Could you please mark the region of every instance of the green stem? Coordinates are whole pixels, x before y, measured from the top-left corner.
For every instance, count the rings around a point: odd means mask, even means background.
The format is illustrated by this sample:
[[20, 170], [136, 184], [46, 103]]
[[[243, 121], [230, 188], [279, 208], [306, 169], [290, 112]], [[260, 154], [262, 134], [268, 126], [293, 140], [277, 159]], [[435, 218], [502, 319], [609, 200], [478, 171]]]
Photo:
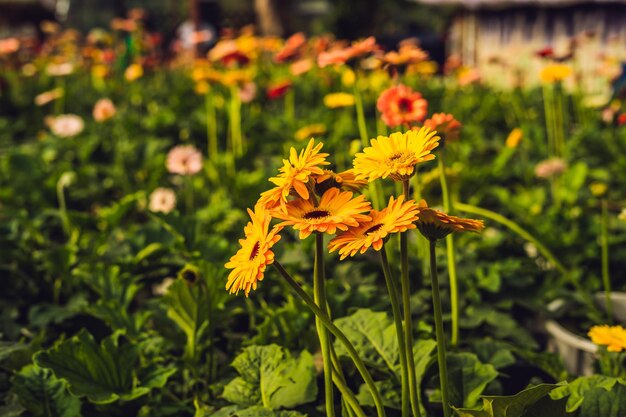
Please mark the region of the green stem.
[[217, 160], [218, 148], [217, 129], [215, 105], [213, 95], [211, 89], [205, 96], [206, 123], [207, 125], [207, 148], [208, 156], [211, 161]]
[[587, 306], [594, 308], [593, 301], [587, 292], [574, 277], [570, 271], [555, 257], [549, 249], [528, 232], [516, 223], [499, 214], [486, 209], [458, 202], [456, 202], [455, 207], [464, 212], [470, 213], [493, 220], [503, 225], [527, 241], [533, 243], [539, 252], [562, 274], [564, 279], [572, 285], [582, 297], [586, 300]]
[[65, 196], [64, 192], [65, 182], [65, 177], [63, 174], [60, 179], [57, 183], [56, 189], [59, 206], [59, 211], [61, 219], [63, 229], [66, 236], [69, 240], [70, 236], [71, 228], [68, 214], [67, 213], [67, 208]]
[[[452, 329], [451, 346], [457, 346], [459, 342], [459, 309], [458, 282], [456, 269], [455, 250], [453, 234], [449, 234], [446, 238], [446, 248], [448, 267], [450, 291], [451, 312], [452, 322]], [[447, 179], [445, 171], [445, 163], [442, 152], [438, 157], [438, 164], [444, 209], [448, 214], [452, 214], [453, 208], [447, 183]]]
[[194, 208], [194, 199], [193, 180], [193, 176], [185, 176], [185, 188], [186, 208], [189, 215], [193, 214]]
[[284, 100], [285, 117], [290, 126], [292, 126], [295, 118], [295, 92], [293, 86], [286, 94]]
[[366, 416], [358, 401], [352, 392], [347, 385], [345, 381], [341, 375], [337, 370], [333, 369], [333, 373], [332, 375], [334, 384], [336, 385], [339, 391], [342, 395], [342, 398], [347, 404], [354, 413], [359, 417], [366, 417]]
[[231, 89], [230, 106], [230, 122], [231, 144], [231, 149], [236, 157], [243, 155], [244, 149], [243, 139], [241, 131], [241, 104], [238, 87], [234, 85]]
[[[318, 317], [316, 317], [316, 324], [322, 352], [324, 373], [325, 399], [327, 417], [335, 417], [333, 393], [332, 368], [332, 361], [330, 351], [330, 340], [328, 331], [323, 325]], [[324, 263], [323, 256], [324, 252], [323, 233], [315, 233], [316, 240], [314, 274], [314, 302], [324, 311], [328, 311], [328, 309], [325, 292], [324, 273]]]
[[505, 226], [517, 234], [524, 239], [534, 244], [539, 252], [559, 270], [564, 276], [569, 277], [570, 273], [557, 258], [553, 255], [551, 251], [533, 236], [519, 225], [518, 224], [495, 212], [482, 208], [464, 203], [456, 202], [455, 206], [458, 210], [490, 219]]
[[[427, 276], [428, 272], [428, 241], [421, 233], [417, 233], [417, 251], [418, 257], [421, 261], [422, 271], [422, 276]], [[422, 189], [418, 174], [416, 173], [413, 178], [414, 178], [414, 190], [413, 199], [417, 202], [421, 201], [422, 198], [421, 187]]]
[[342, 395], [343, 409], [346, 409], [349, 415], [352, 416], [356, 413], [359, 417], [364, 416], [364, 412], [360, 406], [357, 399], [347, 385], [340, 363], [335, 351], [333, 344], [331, 344], [331, 357], [333, 368], [333, 381]]
[[443, 326], [442, 312], [437, 273], [436, 258], [436, 240], [430, 240], [430, 265], [431, 273], [432, 295], [436, 332], [437, 352], [442, 402], [444, 417], [451, 417], [451, 412], [448, 394], [448, 389], [447, 368], [446, 357], [445, 338]]
[[[413, 353], [413, 337], [412, 314], [410, 300], [411, 293], [410, 286], [408, 264], [408, 230], [400, 234], [401, 277], [402, 298], [404, 321], [404, 331], [405, 351], [409, 372], [408, 378], [411, 406], [414, 416], [420, 416], [419, 406], [417, 381], [416, 380], [415, 367]], [[406, 200], [410, 199], [409, 186], [409, 180], [407, 179], [402, 182], [403, 194]]]
[[611, 284], [609, 268], [609, 253], [608, 230], [608, 202], [605, 198], [602, 202], [601, 233], [601, 245], [602, 267], [602, 276], [605, 295], [606, 310], [608, 318], [608, 323], [613, 323], [613, 314], [611, 294]]
[[401, 373], [401, 402], [402, 416], [405, 417], [409, 415], [409, 392], [408, 377], [407, 354], [404, 337], [402, 318], [398, 296], [398, 290], [390, 269], [385, 246], [383, 246], [379, 252], [384, 275], [391, 303], [396, 330], [400, 357]]
[[[355, 103], [358, 127], [363, 149], [369, 146], [369, 138], [367, 130], [363, 101], [358, 86], [358, 82], [355, 81], [353, 89], [353, 94], [355, 98]], [[369, 182], [369, 189], [373, 204], [375, 209], [381, 209], [384, 200], [382, 194], [383, 192], [379, 182]]]
[[553, 126], [553, 113], [552, 86], [550, 85], [543, 85], [544, 111], [546, 124], [546, 128], [548, 143], [548, 157], [552, 157], [554, 153], [553, 149], [555, 145], [554, 142], [555, 142]]
[[326, 312], [319, 308], [315, 302], [300, 286], [290, 275], [279, 262], [275, 260], [273, 264], [274, 266], [296, 294], [302, 299], [326, 328], [343, 344], [368, 388], [373, 398], [377, 411], [378, 417], [385, 417], [386, 415], [380, 394], [367, 368], [354, 347], [345, 335], [331, 320]]

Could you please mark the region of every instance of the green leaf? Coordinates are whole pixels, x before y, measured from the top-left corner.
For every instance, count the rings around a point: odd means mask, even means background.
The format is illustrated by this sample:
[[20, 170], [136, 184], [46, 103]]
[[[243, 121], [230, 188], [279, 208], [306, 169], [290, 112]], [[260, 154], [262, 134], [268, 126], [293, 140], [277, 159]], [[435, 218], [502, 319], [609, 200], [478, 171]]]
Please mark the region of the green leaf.
[[596, 388], [602, 388], [606, 390], [611, 390], [618, 381], [616, 378], [600, 375], [590, 375], [592, 376], [580, 377], [571, 382], [566, 385], [557, 388], [550, 393], [551, 399], [559, 399], [567, 397], [567, 412], [571, 413], [577, 410], [581, 405], [587, 393]]
[[[346, 336], [354, 346], [361, 358], [368, 364], [382, 370], [388, 370], [399, 376], [400, 370], [397, 338], [394, 324], [386, 312], [377, 312], [367, 309], [358, 309], [355, 313], [349, 316], [334, 320], [336, 325]], [[335, 348], [338, 355], [347, 356], [347, 352], [340, 342], [335, 341]]]
[[528, 388], [512, 396], [483, 396], [483, 410], [461, 409], [454, 409], [460, 417], [557, 417], [564, 416], [565, 410], [565, 405], [563, 401], [554, 401], [547, 397], [550, 392], [558, 386], [554, 384], [542, 384]]
[[27, 350], [29, 347], [28, 345], [23, 343], [14, 342], [0, 341], [0, 362], [4, 361], [10, 357], [15, 353]]
[[236, 412], [233, 416], [236, 417], [306, 417], [306, 415], [300, 413], [295, 411], [288, 411], [284, 410], [278, 411], [273, 410], [262, 407], [252, 407], [247, 409]]
[[450, 401], [452, 405], [470, 408], [476, 405], [481, 394], [487, 385], [497, 377], [498, 373], [494, 367], [490, 364], [482, 364], [474, 353], [453, 353], [447, 355], [447, 362], [448, 372]]
[[298, 358], [294, 358], [288, 350], [276, 345], [254, 346], [245, 348], [242, 353], [235, 358], [232, 365], [240, 375], [224, 387], [223, 397], [233, 403], [246, 406], [255, 405], [261, 405], [269, 409], [290, 408], [315, 400], [317, 393], [317, 389], [314, 366], [312, 356], [306, 351], [302, 351]]
[[75, 417], [80, 415], [81, 404], [79, 399], [69, 394], [66, 382], [55, 377], [50, 370], [41, 368], [34, 365], [29, 365], [25, 367], [15, 376], [13, 389], [18, 394], [21, 404], [25, 407], [36, 417]]
[[584, 400], [580, 408], [580, 417], [622, 417], [626, 415], [626, 386], [621, 383], [616, 384], [609, 390], [603, 387], [596, 387], [586, 393]]
[[[420, 386], [428, 367], [432, 362], [433, 355], [435, 354], [437, 345], [436, 341], [431, 339], [419, 340], [414, 343], [413, 352], [417, 385]], [[420, 410], [422, 415], [426, 415], [426, 411], [423, 406], [423, 402], [421, 392], [419, 389], [418, 394], [418, 398]]]
[[202, 417], [224, 417], [307, 417], [305, 415], [295, 411], [277, 411], [262, 407], [263, 406], [256, 406], [248, 408], [243, 408], [240, 406], [235, 405], [222, 408], [215, 413], [203, 415]]
[[[390, 379], [382, 381], [375, 381], [375, 384], [382, 398], [383, 403], [385, 407], [397, 409], [397, 410], [401, 409], [401, 391], [399, 385]], [[359, 388], [359, 391], [356, 397], [359, 403], [362, 405], [374, 407], [375, 403], [369, 389], [366, 384], [362, 384]]]
[[494, 368], [499, 369], [506, 367], [515, 363], [515, 358], [511, 351], [505, 343], [501, 343], [493, 340], [484, 339], [475, 343], [473, 350], [476, 354], [481, 362], [490, 364], [494, 366]]
[[106, 338], [98, 345], [91, 334], [82, 329], [77, 335], [63, 342], [48, 350], [37, 353], [34, 357], [35, 363], [41, 367], [51, 369], [58, 378], [62, 378], [68, 381], [70, 392], [77, 396], [85, 396], [92, 402], [99, 404], [111, 403], [119, 399], [124, 400], [132, 400], [148, 393], [152, 387], [164, 384], [167, 378], [174, 371], [170, 370], [163, 370], [156, 376], [149, 372], [145, 378], [145, 386], [137, 377], [138, 347], [128, 343], [119, 344], [119, 332]]
[[177, 279], [169, 288], [164, 300], [168, 306], [167, 312], [167, 316], [175, 322], [186, 335], [186, 339], [185, 358], [192, 360], [197, 358], [199, 341], [204, 331], [208, 328], [210, 312], [210, 303], [204, 282], [200, 279], [193, 283], [189, 283], [183, 279]]

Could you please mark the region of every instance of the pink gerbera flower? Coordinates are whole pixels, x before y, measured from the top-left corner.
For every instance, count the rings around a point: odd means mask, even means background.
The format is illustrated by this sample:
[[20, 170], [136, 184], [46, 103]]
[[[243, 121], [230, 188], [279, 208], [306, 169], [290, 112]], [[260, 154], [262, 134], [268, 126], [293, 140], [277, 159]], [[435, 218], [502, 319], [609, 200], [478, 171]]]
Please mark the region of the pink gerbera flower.
[[199, 172], [202, 168], [202, 155], [193, 145], [180, 145], [171, 149], [167, 155], [166, 164], [166, 168], [170, 173], [182, 175], [193, 175]]

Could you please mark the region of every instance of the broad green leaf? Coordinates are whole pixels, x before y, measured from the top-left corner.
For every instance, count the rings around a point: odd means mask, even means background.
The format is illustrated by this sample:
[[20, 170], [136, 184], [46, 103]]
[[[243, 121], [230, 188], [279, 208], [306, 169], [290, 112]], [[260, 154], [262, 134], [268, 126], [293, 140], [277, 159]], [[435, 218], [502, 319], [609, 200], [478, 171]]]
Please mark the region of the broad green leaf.
[[239, 405], [225, 407], [214, 413], [201, 416], [194, 416], [197, 417], [267, 417], [307, 417], [305, 415], [295, 411], [277, 411], [262, 407], [263, 406], [256, 406], [248, 408], [243, 408]]
[[617, 383], [609, 390], [603, 387], [596, 387], [587, 392], [580, 408], [579, 417], [622, 417], [626, 416], [626, 386], [621, 383]]
[[566, 399], [554, 400], [548, 396], [544, 396], [539, 400], [528, 408], [523, 417], [566, 417]]
[[51, 369], [57, 377], [65, 379], [69, 384], [70, 392], [77, 396], [86, 396], [91, 402], [102, 404], [113, 402], [119, 399], [124, 400], [131, 400], [146, 394], [154, 387], [164, 384], [167, 378], [174, 371], [162, 369], [156, 377], [153, 372], [147, 372], [147, 385], [142, 385], [142, 381], [137, 378], [138, 347], [129, 343], [119, 343], [119, 332], [106, 338], [98, 345], [91, 334], [83, 330], [75, 336], [58, 344], [49, 350], [37, 353], [34, 357], [35, 363], [41, 367]]
[[[398, 343], [394, 324], [385, 312], [377, 312], [367, 309], [358, 309], [355, 313], [349, 316], [341, 318], [335, 320], [335, 323], [346, 336], [354, 346], [361, 358], [370, 365], [382, 370], [389, 370], [397, 375], [400, 373], [399, 364]], [[347, 356], [347, 352], [341, 343], [335, 340], [335, 348], [338, 355], [343, 355]]]
[[557, 417], [564, 416], [565, 410], [565, 405], [563, 401], [554, 401], [549, 399], [548, 394], [559, 385], [553, 384], [542, 384], [528, 388], [512, 396], [483, 396], [483, 410], [461, 409], [455, 408], [456, 413], [461, 417]]
[[80, 415], [81, 404], [79, 399], [71, 395], [68, 391], [66, 382], [55, 377], [50, 370], [41, 368], [34, 365], [29, 365], [25, 367], [15, 376], [13, 389], [18, 394], [21, 404], [31, 413], [36, 417], [76, 417]]
[[170, 286], [164, 300], [168, 306], [167, 312], [167, 316], [175, 322], [185, 334], [187, 340], [185, 350], [185, 354], [186, 358], [192, 360], [197, 358], [199, 341], [203, 333], [207, 328], [209, 323], [210, 307], [210, 301], [206, 290], [206, 286], [203, 280], [199, 279], [192, 283], [179, 278]]
[[314, 366], [312, 356], [306, 351], [302, 351], [298, 358], [294, 358], [288, 350], [276, 345], [254, 346], [245, 348], [241, 354], [236, 357], [232, 364], [240, 375], [224, 387], [223, 397], [233, 403], [246, 406], [259, 405], [269, 409], [290, 408], [315, 400], [317, 393], [317, 389]]
[[559, 399], [567, 397], [567, 412], [571, 413], [577, 410], [581, 405], [587, 393], [596, 388], [602, 388], [606, 390], [611, 390], [618, 381], [616, 378], [600, 375], [590, 375], [592, 376], [580, 377], [571, 382], [566, 385], [554, 389], [550, 394], [551, 398], [555, 399]]
[[481, 362], [490, 364], [494, 366], [494, 368], [499, 369], [511, 365], [515, 363], [515, 358], [511, 351], [506, 344], [495, 341], [494, 340], [484, 339], [474, 344], [474, 351]]
[[[383, 403], [385, 407], [392, 408], [399, 410], [401, 407], [401, 390], [399, 385], [389, 378], [383, 381], [375, 381], [375, 384], [382, 398]], [[375, 403], [369, 389], [366, 384], [362, 384], [359, 389], [358, 395], [356, 397], [359, 403], [362, 405], [374, 407]]]
[[[431, 363], [433, 356], [436, 352], [437, 344], [435, 340], [429, 339], [425, 340], [419, 340], [414, 343], [413, 352], [417, 385], [420, 386], [427, 369]], [[426, 412], [423, 406], [423, 402], [421, 393], [421, 389], [418, 393], [418, 399], [420, 408], [422, 415], [426, 415]], [[397, 378], [401, 378], [399, 374]]]
[[1, 362], [8, 358], [15, 353], [29, 349], [29, 345], [22, 343], [14, 342], [0, 341], [0, 362]]
[[497, 377], [498, 373], [492, 365], [482, 363], [478, 360], [477, 356], [471, 353], [453, 353], [447, 355], [447, 361], [450, 401], [452, 405], [470, 408], [476, 405], [480, 396], [487, 385]]

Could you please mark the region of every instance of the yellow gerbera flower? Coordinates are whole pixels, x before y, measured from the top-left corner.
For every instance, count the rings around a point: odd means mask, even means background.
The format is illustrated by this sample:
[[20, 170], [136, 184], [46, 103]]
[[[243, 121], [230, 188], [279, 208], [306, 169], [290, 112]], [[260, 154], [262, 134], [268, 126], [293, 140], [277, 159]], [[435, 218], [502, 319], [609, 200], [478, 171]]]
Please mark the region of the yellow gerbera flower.
[[539, 76], [540, 76], [541, 81], [548, 84], [562, 81], [566, 78], [572, 75], [573, 71], [571, 67], [567, 65], [563, 64], [550, 64], [542, 69]]
[[436, 240], [441, 239], [453, 232], [465, 231], [478, 232], [484, 229], [484, 222], [480, 220], [467, 219], [454, 216], [429, 208], [425, 200], [421, 200], [419, 204], [417, 227], [422, 234], [430, 240]]
[[404, 134], [400, 132], [393, 133], [389, 137], [383, 136], [371, 140], [371, 146], [364, 149], [362, 153], [357, 153], [354, 162], [354, 170], [357, 179], [365, 179], [371, 182], [377, 179], [390, 177], [397, 181], [402, 181], [411, 177], [415, 171], [415, 165], [422, 162], [433, 160], [436, 156], [430, 152], [439, 145], [440, 136], [436, 136], [436, 132], [424, 127], [419, 130], [410, 130]]
[[339, 173], [336, 173], [331, 170], [324, 169], [322, 175], [314, 175], [315, 183], [315, 188], [316, 194], [321, 195], [330, 188], [338, 188], [344, 191], [351, 191], [356, 192], [362, 189], [368, 182], [364, 180], [356, 180], [353, 168]]
[[323, 146], [322, 142], [316, 145], [314, 139], [311, 139], [305, 149], [301, 150], [299, 154], [292, 146], [289, 159], [283, 159], [283, 167], [279, 168], [280, 173], [278, 176], [268, 179], [277, 186], [262, 193], [259, 202], [269, 209], [275, 208], [279, 206], [285, 211], [285, 205], [292, 190], [303, 199], [309, 199], [309, 193], [308, 185], [311, 175], [323, 175], [323, 170], [319, 166], [330, 164], [325, 159], [329, 154], [319, 152]]
[[370, 221], [370, 216], [361, 213], [371, 211], [371, 204], [361, 195], [352, 199], [353, 192], [343, 192], [336, 188], [331, 188], [322, 195], [318, 205], [307, 199], [297, 199], [286, 204], [286, 213], [277, 210], [273, 213], [274, 217], [285, 220], [279, 226], [290, 226], [299, 231], [299, 239], [304, 239], [314, 232], [333, 234], [338, 230], [346, 231], [350, 227], [355, 227], [364, 222]]
[[323, 100], [325, 106], [331, 109], [343, 107], [352, 106], [355, 104], [355, 99], [354, 95], [347, 93], [337, 92], [339, 93], [331, 93], [326, 95]]
[[258, 281], [263, 280], [266, 267], [274, 262], [274, 253], [270, 250], [275, 243], [279, 241], [281, 237], [278, 233], [282, 230], [282, 226], [275, 226], [270, 230], [271, 215], [262, 205], [257, 204], [254, 211], [248, 209], [251, 220], [244, 228], [245, 238], [239, 240], [241, 247], [224, 267], [232, 269], [227, 279], [226, 288], [230, 293], [238, 294], [242, 289], [247, 297], [251, 289], [256, 290]]
[[143, 68], [140, 64], [132, 64], [126, 68], [124, 75], [125, 79], [129, 82], [132, 82], [143, 76], [144, 73]]
[[616, 326], [600, 325], [598, 326], [593, 326], [588, 333], [589, 336], [594, 344], [607, 346], [607, 350], [611, 352], [620, 352], [626, 349], [626, 330], [621, 326]]
[[400, 196], [396, 201], [392, 195], [387, 207], [380, 211], [372, 210], [369, 214], [371, 221], [359, 224], [358, 227], [352, 228], [331, 240], [329, 244], [329, 249], [331, 253], [338, 249], [341, 261], [348, 256], [353, 256], [357, 254], [366, 252], [370, 247], [378, 251], [383, 247], [384, 239], [391, 233], [403, 232], [416, 227], [415, 222], [418, 218], [417, 214], [419, 210], [417, 204], [412, 200], [404, 202], [404, 196]]
[[523, 138], [523, 131], [519, 128], [514, 128], [510, 133], [507, 138], [505, 143], [506, 147], [511, 148], [516, 148], [519, 144]]
[[326, 126], [320, 122], [315, 124], [308, 125], [299, 129], [295, 132], [294, 136], [296, 140], [301, 141], [311, 137], [321, 135], [327, 132]]

